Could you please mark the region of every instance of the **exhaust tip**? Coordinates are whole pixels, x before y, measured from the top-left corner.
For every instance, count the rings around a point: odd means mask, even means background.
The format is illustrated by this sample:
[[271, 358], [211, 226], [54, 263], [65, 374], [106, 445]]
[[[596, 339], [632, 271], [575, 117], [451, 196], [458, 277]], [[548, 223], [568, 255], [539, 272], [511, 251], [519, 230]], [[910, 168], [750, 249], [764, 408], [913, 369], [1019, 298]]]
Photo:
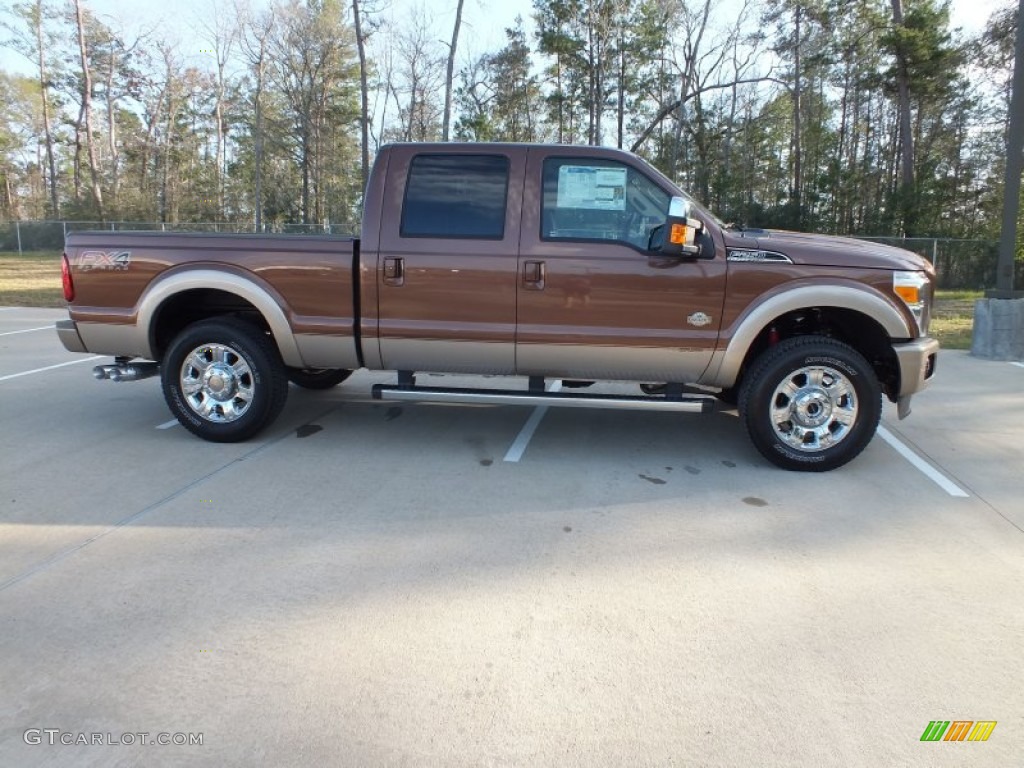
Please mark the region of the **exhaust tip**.
[[103, 380], [108, 378], [108, 376], [104, 366], [96, 366], [92, 369], [92, 373], [95, 379], [99, 380]]

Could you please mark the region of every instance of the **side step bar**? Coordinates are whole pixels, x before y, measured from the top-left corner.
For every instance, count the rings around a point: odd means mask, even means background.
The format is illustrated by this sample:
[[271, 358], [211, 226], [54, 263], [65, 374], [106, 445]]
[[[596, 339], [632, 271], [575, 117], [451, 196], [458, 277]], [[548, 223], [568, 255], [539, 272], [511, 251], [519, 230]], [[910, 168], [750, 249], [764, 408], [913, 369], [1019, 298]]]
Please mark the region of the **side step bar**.
[[378, 400], [462, 404], [466, 403], [500, 405], [540, 405], [566, 407], [708, 413], [714, 409], [715, 401], [713, 397], [677, 397], [608, 395], [589, 393], [457, 388], [447, 388], [376, 384], [372, 388], [372, 398]]

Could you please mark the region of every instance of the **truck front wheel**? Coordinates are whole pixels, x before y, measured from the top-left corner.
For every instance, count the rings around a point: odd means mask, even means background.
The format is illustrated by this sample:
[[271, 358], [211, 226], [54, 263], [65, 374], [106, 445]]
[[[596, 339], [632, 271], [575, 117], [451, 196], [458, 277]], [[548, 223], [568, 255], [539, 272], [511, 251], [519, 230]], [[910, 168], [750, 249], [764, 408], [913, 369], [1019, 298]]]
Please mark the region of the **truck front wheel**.
[[809, 336], [788, 339], [767, 349], [751, 367], [740, 389], [739, 408], [752, 442], [764, 457], [783, 469], [803, 471], [827, 471], [842, 466], [860, 454], [873, 437], [881, 415], [881, 389], [875, 373], [862, 355], [846, 344], [825, 337]]
[[246, 440], [273, 422], [281, 412], [287, 396], [288, 382], [278, 352], [266, 335], [252, 325], [233, 318], [219, 318], [198, 322], [186, 328], [171, 343], [161, 365], [162, 386], [166, 402], [180, 423], [193, 434], [211, 442], [237, 442]]

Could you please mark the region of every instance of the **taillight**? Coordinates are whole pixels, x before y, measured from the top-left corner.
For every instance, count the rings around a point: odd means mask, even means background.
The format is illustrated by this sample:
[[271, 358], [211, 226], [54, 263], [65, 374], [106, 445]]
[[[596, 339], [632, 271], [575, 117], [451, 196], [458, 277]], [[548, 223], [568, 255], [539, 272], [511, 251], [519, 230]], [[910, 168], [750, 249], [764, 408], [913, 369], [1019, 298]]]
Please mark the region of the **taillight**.
[[64, 299], [69, 302], [73, 302], [75, 294], [70, 265], [67, 255], [63, 253], [62, 258], [62, 264], [61, 273]]

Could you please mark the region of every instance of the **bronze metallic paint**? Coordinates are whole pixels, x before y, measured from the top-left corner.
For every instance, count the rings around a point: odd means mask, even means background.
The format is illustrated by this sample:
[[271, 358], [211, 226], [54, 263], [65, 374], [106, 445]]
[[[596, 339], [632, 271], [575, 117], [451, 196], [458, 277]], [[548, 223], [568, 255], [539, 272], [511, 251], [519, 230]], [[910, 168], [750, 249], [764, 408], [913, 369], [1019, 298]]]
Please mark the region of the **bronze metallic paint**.
[[[515, 344], [517, 279], [515, 269], [519, 243], [526, 147], [512, 144], [495, 149], [454, 144], [437, 151], [431, 146], [429, 154], [496, 154], [509, 158], [509, 183], [503, 240], [423, 237], [403, 238], [400, 233], [401, 210], [409, 168], [414, 157], [425, 152], [424, 145], [393, 145], [390, 149], [384, 195], [384, 209], [390, 213], [381, 219], [379, 252], [363, 251], [364, 264], [376, 256], [379, 317], [377, 334], [382, 365], [385, 369], [422, 369], [423, 355], [403, 342], [414, 339], [453, 342], [467, 341], [494, 344], [487, 367], [515, 371]], [[388, 259], [402, 259], [405, 273], [401, 285], [388, 285], [383, 270]], [[493, 360], [494, 354], [504, 355], [501, 361]]]
[[[550, 156], [615, 160], [635, 168], [672, 195], [679, 192], [669, 179], [628, 152], [596, 147], [507, 144], [399, 144], [383, 147], [376, 158], [365, 197], [362, 241], [326, 236], [208, 235], [165, 233], [71, 233], [67, 246], [77, 293], [69, 312], [87, 349], [119, 354], [148, 352], [148, 330], [136, 326], [158, 309], [145, 302], [165, 279], [194, 270], [224, 275], [210, 285], [230, 292], [242, 279], [278, 319], [271, 322], [287, 363], [301, 362], [300, 348], [315, 360], [315, 367], [355, 367], [357, 329], [366, 368], [477, 372], [645, 379], [705, 380], [725, 386], [720, 376], [733, 368], [737, 352], [729, 343], [754, 333], [749, 326], [771, 322], [753, 309], [802, 285], [854, 290], [858, 305], [875, 308], [876, 319], [897, 343], [922, 335], [909, 309], [892, 292], [893, 269], [935, 270], [916, 254], [863, 241], [784, 232], [721, 230], [713, 217], [695, 205], [692, 215], [703, 222], [715, 251], [709, 259], [669, 259], [611, 242], [542, 241], [540, 235], [543, 159]], [[510, 160], [510, 181], [503, 241], [400, 237], [399, 229], [407, 172], [413, 156], [423, 153], [501, 154]], [[81, 250], [131, 250], [128, 270], [82, 270], [73, 266]], [[793, 263], [726, 262], [726, 247], [765, 249], [785, 254]], [[383, 259], [403, 259], [402, 285], [384, 284]], [[686, 318], [704, 315], [712, 320], [698, 328]], [[73, 327], [60, 332], [72, 342]], [[919, 362], [908, 350], [909, 368]]]
[[[727, 269], [723, 241], [711, 217], [702, 217], [717, 248], [713, 259], [665, 257], [616, 242], [546, 241], [541, 238], [542, 168], [546, 157], [597, 158], [621, 162], [648, 177], [671, 197], [679, 191], [639, 159], [625, 153], [596, 147], [531, 148], [526, 173], [519, 258], [521, 276], [527, 271], [527, 262], [544, 262], [544, 290], [520, 290], [518, 295], [517, 368], [520, 373], [535, 373], [552, 364], [552, 348], [565, 347], [561, 375], [585, 378], [597, 375], [636, 380], [656, 371], [664, 380], [691, 381], [699, 377], [709, 363], [716, 344], [721, 319]], [[642, 369], [631, 373], [626, 361], [637, 356], [616, 354], [621, 351], [644, 350]], [[688, 323], [687, 317], [699, 311], [711, 317], [711, 324], [698, 328]], [[665, 350], [660, 360], [657, 349]]]

